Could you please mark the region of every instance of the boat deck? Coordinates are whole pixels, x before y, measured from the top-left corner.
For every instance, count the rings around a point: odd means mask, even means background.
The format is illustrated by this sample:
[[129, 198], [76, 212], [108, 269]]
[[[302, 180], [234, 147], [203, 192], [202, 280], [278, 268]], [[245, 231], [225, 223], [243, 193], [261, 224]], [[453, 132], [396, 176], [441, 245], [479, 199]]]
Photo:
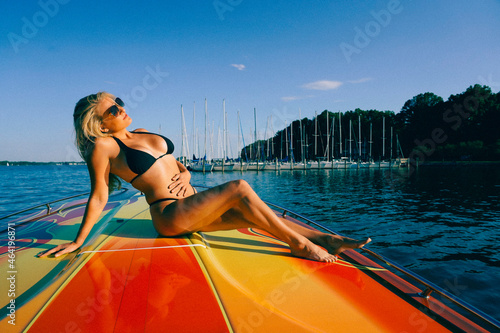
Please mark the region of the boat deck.
[[[431, 296], [427, 298], [421, 296], [422, 290], [358, 252], [351, 250], [344, 252], [337, 263], [320, 263], [291, 256], [288, 245], [257, 229], [247, 229], [193, 234], [186, 237], [161, 238], [152, 226], [148, 206], [141, 194], [128, 191], [117, 196], [110, 201], [85, 245], [78, 251], [59, 258], [38, 259], [36, 253], [72, 239], [78, 229], [84, 209], [83, 203], [27, 223], [16, 222], [16, 259], [13, 269], [9, 268], [8, 244], [2, 240], [0, 263], [2, 275], [15, 269], [15, 298], [3, 291], [0, 295], [0, 331], [5, 332], [281, 332], [443, 332], [449, 331], [488, 332], [487, 328], [481, 327]], [[8, 306], [15, 299], [15, 325], [9, 324], [11, 311]]]

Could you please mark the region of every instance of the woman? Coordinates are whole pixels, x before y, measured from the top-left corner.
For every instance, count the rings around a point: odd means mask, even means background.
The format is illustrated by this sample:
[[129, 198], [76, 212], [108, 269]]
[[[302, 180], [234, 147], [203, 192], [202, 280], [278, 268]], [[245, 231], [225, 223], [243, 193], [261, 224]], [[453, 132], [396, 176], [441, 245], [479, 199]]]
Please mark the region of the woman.
[[244, 180], [232, 181], [199, 193], [189, 184], [191, 176], [188, 170], [171, 155], [173, 148], [172, 142], [163, 136], [140, 129], [131, 132], [127, 130], [132, 121], [125, 111], [123, 102], [109, 93], [101, 92], [81, 99], [75, 107], [74, 120], [78, 147], [81, 155], [87, 163], [91, 182], [91, 191], [81, 226], [74, 241], [62, 244], [41, 254], [40, 258], [52, 254], [57, 257], [78, 249], [84, 242], [108, 201], [108, 194], [119, 182], [116, 176], [131, 183], [133, 187], [142, 192], [150, 206], [150, 211], [155, 229], [163, 236], [178, 236], [199, 231], [211, 231], [253, 227], [263, 229], [287, 243], [295, 256], [323, 262], [332, 262], [336, 260], [336, 255], [349, 248], [360, 248], [369, 242], [369, 238], [364, 241], [358, 241], [305, 228], [277, 216], [258, 196]]

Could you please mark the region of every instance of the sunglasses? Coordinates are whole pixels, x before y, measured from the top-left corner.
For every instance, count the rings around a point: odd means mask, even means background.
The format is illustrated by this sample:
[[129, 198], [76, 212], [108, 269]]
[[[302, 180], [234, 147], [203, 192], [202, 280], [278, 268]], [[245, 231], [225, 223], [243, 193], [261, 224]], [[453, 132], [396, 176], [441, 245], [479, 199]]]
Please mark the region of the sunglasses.
[[119, 98], [118, 97], [114, 100], [115, 104], [116, 105], [112, 105], [106, 112], [110, 112], [108, 116], [104, 117], [104, 119], [108, 118], [110, 114], [111, 116], [112, 114], [115, 118], [120, 113], [120, 109], [117, 106], [124, 107], [125, 103]]

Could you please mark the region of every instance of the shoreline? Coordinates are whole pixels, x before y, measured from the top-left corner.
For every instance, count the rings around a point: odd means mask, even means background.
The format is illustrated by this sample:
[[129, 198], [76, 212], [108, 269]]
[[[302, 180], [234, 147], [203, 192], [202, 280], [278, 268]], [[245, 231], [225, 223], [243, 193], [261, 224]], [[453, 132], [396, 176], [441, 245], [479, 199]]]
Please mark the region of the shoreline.
[[20, 161], [0, 161], [0, 166], [17, 166], [38, 165], [54, 165], [58, 166], [63, 165], [86, 165], [86, 163], [82, 161], [80, 162], [40, 162]]
[[[418, 167], [445, 166], [483, 166], [500, 165], [500, 161], [426, 161], [421, 163], [418, 163]], [[67, 165], [71, 166], [76, 165], [81, 165], [85, 166], [87, 163], [82, 161], [78, 162], [43, 162], [21, 161], [0, 161], [0, 166], [17, 166], [40, 165], [54, 165], [56, 166]]]

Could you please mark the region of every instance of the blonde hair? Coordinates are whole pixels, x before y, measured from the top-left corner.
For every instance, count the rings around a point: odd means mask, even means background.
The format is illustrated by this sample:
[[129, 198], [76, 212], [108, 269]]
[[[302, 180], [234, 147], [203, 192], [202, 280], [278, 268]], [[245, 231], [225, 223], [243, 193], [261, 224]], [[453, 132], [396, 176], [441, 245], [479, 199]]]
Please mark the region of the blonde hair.
[[[80, 155], [89, 164], [89, 159], [95, 143], [95, 139], [101, 137], [108, 137], [112, 135], [102, 132], [101, 127], [102, 118], [96, 114], [96, 109], [98, 104], [107, 97], [114, 100], [115, 96], [106, 92], [97, 92], [99, 93], [86, 96], [78, 101], [75, 107], [73, 116], [74, 118], [74, 126], [76, 134], [76, 145]], [[121, 183], [119, 179], [116, 175], [110, 173], [109, 178], [109, 192], [121, 188]]]

